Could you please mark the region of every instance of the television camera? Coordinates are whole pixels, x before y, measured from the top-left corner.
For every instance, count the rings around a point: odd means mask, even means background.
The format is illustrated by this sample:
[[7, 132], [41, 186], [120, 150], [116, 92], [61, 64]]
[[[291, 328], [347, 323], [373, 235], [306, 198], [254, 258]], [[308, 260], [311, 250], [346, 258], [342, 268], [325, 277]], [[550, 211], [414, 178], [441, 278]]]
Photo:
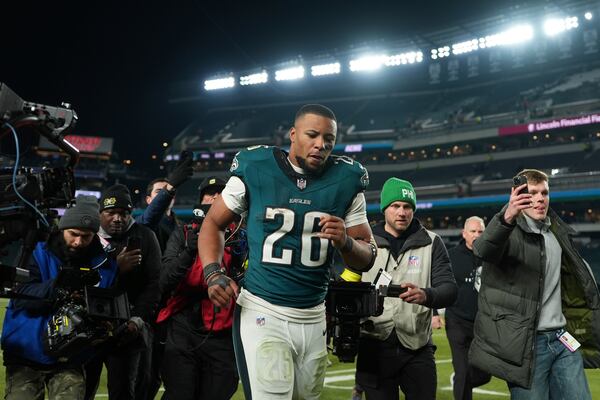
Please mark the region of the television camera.
[[366, 282], [330, 281], [326, 299], [327, 327], [327, 341], [332, 344], [332, 354], [336, 355], [341, 362], [353, 362], [358, 352], [358, 342], [361, 328], [368, 330], [373, 329], [373, 323], [366, 318], [373, 316], [378, 316], [383, 313], [384, 297], [397, 297], [407, 289], [397, 285], [391, 284], [391, 276], [386, 272], [380, 269], [374, 283]]
[[[7, 135], [12, 133], [15, 149], [15, 158], [2, 165], [13, 165], [8, 167], [0, 167], [0, 297], [7, 297], [19, 300], [40, 300], [18, 292], [18, 283], [27, 281], [29, 274], [25, 268], [37, 242], [47, 240], [54, 227], [57, 216], [56, 208], [65, 208], [72, 202], [75, 192], [74, 169], [79, 159], [79, 150], [63, 138], [72, 131], [78, 119], [74, 110], [66, 103], [56, 107], [24, 101], [5, 84], [0, 82], [0, 146], [5, 145]], [[51, 316], [47, 324], [47, 330], [44, 336], [47, 354], [60, 358], [67, 358], [75, 354], [83, 347], [105, 341], [109, 338], [118, 335], [129, 318], [129, 305], [126, 294], [109, 289], [93, 287], [100, 281], [99, 266], [83, 269], [74, 269], [64, 265], [56, 280], [56, 296]], [[67, 154], [67, 162], [63, 167], [29, 167], [20, 165], [20, 138], [16, 131], [43, 136]]]
[[[58, 215], [53, 208], [65, 208], [74, 197], [75, 189], [73, 170], [79, 159], [79, 150], [64, 139], [64, 135], [71, 131], [77, 122], [77, 114], [64, 102], [60, 108], [25, 101], [3, 83], [0, 82], [0, 140], [5, 139], [8, 134], [12, 133], [16, 150], [12, 167], [0, 167], [0, 251], [4, 255], [10, 252], [10, 260], [17, 260], [15, 265], [8, 265], [0, 259], [0, 274], [1, 284], [0, 297], [10, 297], [12, 293], [10, 289], [15, 282], [26, 278], [26, 272], [23, 268], [38, 241], [46, 240], [51, 229], [51, 222]], [[20, 166], [20, 150], [17, 129], [44, 136], [68, 155], [68, 163], [62, 167], [32, 167]], [[18, 248], [8, 249], [8, 244], [19, 242]]]
[[114, 337], [119, 337], [125, 330], [125, 323], [130, 317], [128, 298], [126, 293], [115, 289], [109, 289], [94, 287], [100, 280], [100, 275], [97, 271], [98, 267], [90, 269], [64, 269], [60, 271], [56, 283], [56, 310], [48, 321], [44, 335], [45, 353], [60, 359], [67, 360], [87, 347], [101, 344]]

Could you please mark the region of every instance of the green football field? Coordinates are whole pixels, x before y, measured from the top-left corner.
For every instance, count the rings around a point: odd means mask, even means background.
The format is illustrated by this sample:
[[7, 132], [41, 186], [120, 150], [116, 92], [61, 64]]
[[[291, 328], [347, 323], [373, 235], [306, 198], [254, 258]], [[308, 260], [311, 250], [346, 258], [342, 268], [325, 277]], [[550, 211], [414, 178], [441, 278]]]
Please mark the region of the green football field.
[[[352, 387], [354, 382], [355, 365], [350, 363], [338, 363], [336, 357], [330, 355], [329, 357], [332, 362], [327, 371], [325, 381], [325, 388], [320, 399], [329, 400], [346, 399], [350, 400]], [[443, 329], [433, 332], [433, 340], [437, 347], [436, 355], [437, 373], [437, 399], [453, 399], [452, 394], [450, 378], [453, 371], [449, 346]], [[490, 383], [475, 390], [473, 399], [500, 399], [509, 397], [505, 382], [494, 377]], [[592, 398], [600, 398], [600, 370], [586, 370], [588, 380], [592, 393]], [[100, 399], [107, 398], [105, 374], [103, 374], [96, 398]], [[5, 369], [0, 367], [0, 379], [1, 393], [4, 394], [5, 378]], [[3, 322], [5, 308], [7, 303], [6, 299], [0, 299], [0, 316]], [[244, 396], [240, 387], [232, 399], [243, 400]], [[161, 399], [162, 390], [155, 399]]]

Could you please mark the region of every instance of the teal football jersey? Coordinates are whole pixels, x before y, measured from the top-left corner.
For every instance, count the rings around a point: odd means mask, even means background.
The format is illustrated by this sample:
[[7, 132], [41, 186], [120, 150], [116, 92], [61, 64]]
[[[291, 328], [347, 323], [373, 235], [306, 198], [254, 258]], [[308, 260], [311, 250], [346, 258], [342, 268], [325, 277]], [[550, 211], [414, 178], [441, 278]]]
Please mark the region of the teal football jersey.
[[239, 177], [245, 183], [248, 205], [247, 228], [249, 251], [249, 264], [242, 285], [252, 293], [274, 304], [298, 308], [308, 308], [323, 302], [326, 294], [334, 248], [328, 240], [317, 237], [315, 233], [321, 231], [318, 225], [321, 215], [334, 215], [343, 219], [355, 196], [366, 189], [368, 182], [367, 170], [359, 163], [347, 157], [330, 156], [325, 167], [319, 176], [297, 174], [292, 168], [285, 152], [275, 147], [255, 146], [239, 152], [234, 159], [231, 168], [232, 175]]

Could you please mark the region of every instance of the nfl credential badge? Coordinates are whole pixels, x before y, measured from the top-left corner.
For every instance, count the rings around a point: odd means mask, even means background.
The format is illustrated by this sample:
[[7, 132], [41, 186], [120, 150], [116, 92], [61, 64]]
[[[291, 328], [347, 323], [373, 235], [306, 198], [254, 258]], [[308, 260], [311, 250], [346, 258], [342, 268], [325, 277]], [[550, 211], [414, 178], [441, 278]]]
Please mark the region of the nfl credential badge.
[[297, 186], [300, 190], [304, 190], [306, 187], [307, 183], [306, 179], [302, 178], [297, 178]]
[[408, 261], [408, 266], [412, 266], [417, 267], [419, 266], [419, 258], [420, 257], [412, 255], [414, 256], [409, 256]]

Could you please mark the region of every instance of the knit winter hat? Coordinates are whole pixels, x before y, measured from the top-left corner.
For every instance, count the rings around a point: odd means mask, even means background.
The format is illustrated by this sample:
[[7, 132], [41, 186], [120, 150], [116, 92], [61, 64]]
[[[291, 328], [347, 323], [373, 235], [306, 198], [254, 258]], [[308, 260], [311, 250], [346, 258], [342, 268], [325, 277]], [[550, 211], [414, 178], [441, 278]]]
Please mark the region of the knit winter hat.
[[384, 184], [381, 191], [380, 204], [380, 208], [382, 212], [392, 203], [396, 201], [402, 201], [411, 204], [414, 211], [416, 208], [416, 194], [411, 183], [405, 180], [394, 178], [389, 178]]
[[85, 229], [97, 233], [100, 225], [99, 208], [97, 200], [94, 196], [89, 196], [79, 195], [76, 199], [75, 203], [65, 210], [64, 214], [61, 218], [58, 225], [59, 229], [62, 230], [74, 228], [77, 229]]
[[132, 202], [129, 190], [125, 185], [119, 184], [115, 184], [104, 191], [100, 199], [100, 211], [110, 208], [121, 208], [130, 211], [133, 209]]

